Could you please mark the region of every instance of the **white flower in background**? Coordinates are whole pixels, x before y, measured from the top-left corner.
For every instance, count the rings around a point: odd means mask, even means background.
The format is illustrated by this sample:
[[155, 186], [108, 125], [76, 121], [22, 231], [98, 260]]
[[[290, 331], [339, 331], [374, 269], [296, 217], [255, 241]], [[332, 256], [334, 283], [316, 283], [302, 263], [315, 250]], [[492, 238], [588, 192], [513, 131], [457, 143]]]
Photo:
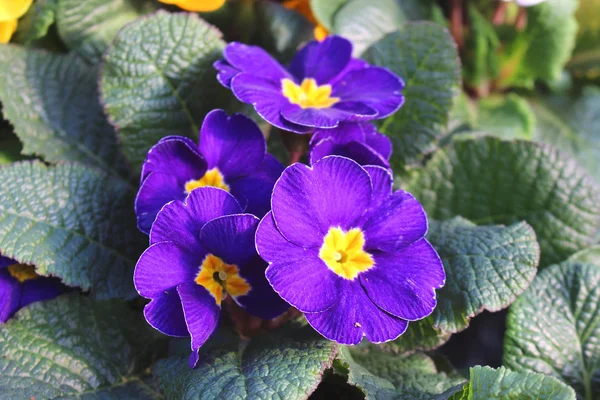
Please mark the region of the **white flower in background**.
[[[517, 5], [524, 7], [528, 7], [536, 5], [545, 1], [547, 0], [514, 0], [514, 2], [518, 4]], [[501, 0], [507, 2], [513, 1], [513, 0]]]

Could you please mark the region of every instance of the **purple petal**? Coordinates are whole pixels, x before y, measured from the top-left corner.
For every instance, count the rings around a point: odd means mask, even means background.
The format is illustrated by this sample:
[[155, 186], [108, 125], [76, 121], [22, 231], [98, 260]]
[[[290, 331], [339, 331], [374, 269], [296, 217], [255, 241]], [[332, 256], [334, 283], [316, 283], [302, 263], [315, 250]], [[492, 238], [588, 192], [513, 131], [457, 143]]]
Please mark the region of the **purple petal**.
[[378, 203], [377, 207], [371, 209], [363, 226], [365, 233], [366, 240], [365, 249], [376, 249], [390, 252], [400, 250], [410, 245], [416, 241], [424, 237], [428, 228], [427, 218], [424, 210], [420, 203], [409, 193], [399, 190]]
[[358, 226], [359, 221], [369, 206], [372, 190], [370, 178], [367, 172], [355, 162], [347, 158], [336, 156], [329, 156], [315, 163], [312, 169], [302, 164], [295, 164], [287, 168], [275, 185], [272, 200], [273, 216], [279, 231], [289, 240], [303, 247], [320, 247], [329, 228], [335, 226], [347, 230]]
[[248, 262], [257, 255], [254, 241], [255, 235], [259, 220], [256, 216], [249, 214], [237, 214], [220, 217], [207, 222], [200, 231], [200, 240], [209, 252], [229, 264], [240, 265], [244, 264]]
[[348, 73], [352, 71], [358, 70], [371, 67], [371, 65], [365, 61], [360, 59], [355, 59], [353, 58], [344, 69], [344, 70], [331, 80], [330, 79], [329, 84], [333, 86]]
[[35, 302], [49, 300], [54, 298], [66, 292], [68, 288], [62, 284], [61, 280], [57, 278], [51, 278], [42, 277], [26, 281], [22, 283], [23, 289], [21, 296], [20, 307], [24, 307]]
[[298, 52], [296, 54], [290, 65], [290, 70], [300, 83], [305, 78], [312, 78], [316, 80], [319, 85], [326, 84], [346, 68], [351, 59], [352, 45], [349, 41], [341, 37], [331, 35], [321, 42], [315, 41], [311, 41]]
[[140, 182], [144, 181], [150, 173], [158, 171], [172, 174], [177, 176], [184, 183], [190, 179], [198, 179], [203, 176], [206, 170], [206, 162], [203, 156], [199, 152], [196, 145], [191, 139], [180, 136], [169, 136], [162, 139], [149, 150], [142, 168], [141, 178]]
[[309, 145], [313, 145], [324, 139], [332, 139], [335, 143], [342, 144], [354, 141], [364, 143], [366, 140], [366, 133], [371, 130], [376, 130], [376, 128], [371, 124], [367, 122], [346, 122], [340, 124], [337, 128], [327, 129], [316, 129], [312, 137]]
[[267, 154], [259, 168], [253, 171], [250, 175], [239, 178], [229, 183], [231, 193], [238, 199], [248, 205], [245, 211], [260, 217], [264, 216], [271, 208], [271, 197], [275, 183], [285, 168], [276, 158], [269, 154]]
[[322, 311], [334, 305], [337, 301], [339, 292], [338, 288], [340, 279], [327, 267], [319, 257], [316, 249], [305, 249], [286, 240], [277, 229], [272, 217], [272, 213], [268, 213], [262, 220], [256, 234], [256, 245], [261, 257], [271, 264], [266, 270], [266, 277], [277, 293], [285, 300], [300, 310], [306, 312]]
[[389, 313], [401, 318], [409, 320], [417, 320], [429, 316], [436, 306], [436, 297], [434, 289], [440, 289], [445, 283], [445, 274], [442, 262], [434, 249], [425, 239], [421, 239], [409, 247], [394, 253], [374, 253], [375, 267], [360, 275], [360, 281], [372, 301], [378, 306]]
[[185, 249], [193, 249], [199, 245], [199, 234], [202, 227], [207, 222], [220, 216], [241, 213], [242, 209], [234, 197], [222, 189], [211, 187], [202, 187], [193, 190], [184, 202], [177, 201], [165, 205], [157, 217], [150, 234], [150, 243], [169, 241], [176, 243]]
[[17, 263], [17, 261], [13, 259], [6, 257], [0, 255], [0, 268], [5, 268], [9, 266]]
[[306, 133], [310, 132], [310, 128], [292, 123], [288, 121], [281, 116], [281, 110], [283, 106], [290, 103], [283, 95], [281, 87], [281, 82], [273, 82], [268, 79], [247, 73], [241, 73], [234, 77], [231, 82], [231, 88], [234, 94], [240, 101], [251, 104], [255, 107], [256, 112], [267, 121], [278, 128], [297, 133]]
[[282, 314], [290, 307], [273, 289], [265, 277], [265, 271], [267, 267], [267, 263], [261, 259], [257, 254], [247, 263], [239, 266], [240, 274], [251, 286], [250, 292], [246, 295], [235, 298], [236, 302], [254, 316], [264, 319], [272, 319]]
[[201, 128], [199, 149], [206, 158], [209, 170], [216, 167], [224, 175], [226, 182], [238, 176], [250, 173], [261, 164], [266, 153], [266, 141], [259, 127], [249, 118], [241, 114], [233, 114], [230, 118], [224, 110], [213, 110], [205, 118]]
[[139, 294], [144, 297], [149, 298], [156, 298], [161, 296], [166, 291], [186, 282], [193, 282], [198, 272], [202, 261], [206, 253], [201, 247], [196, 249], [183, 249], [179, 246], [170, 242], [162, 242], [151, 245], [141, 256], [137, 263], [134, 273], [134, 284]]
[[345, 102], [337, 103], [333, 106], [328, 108], [303, 108], [296, 104], [292, 104], [286, 100], [287, 104], [283, 104], [281, 110], [281, 114], [286, 120], [299, 125], [317, 128], [335, 128], [342, 122], [356, 119], [367, 118], [373, 118], [378, 114], [373, 109], [359, 102]]
[[393, 176], [389, 169], [377, 166], [364, 166], [364, 168], [370, 175], [373, 187], [373, 191], [372, 202], [370, 206], [371, 208], [375, 208], [392, 194], [393, 186]]
[[217, 60], [212, 66], [218, 71], [217, 75], [217, 79], [225, 88], [230, 88], [231, 79], [241, 72], [240, 70], [234, 67], [224, 60]]
[[364, 166], [369, 165], [374, 165], [389, 168], [389, 162], [385, 159], [374, 150], [365, 144], [357, 142], [351, 142], [343, 144], [337, 144], [330, 138], [321, 141], [312, 147], [309, 154], [310, 163], [313, 164], [317, 161], [327, 156], [332, 155], [344, 156], [351, 159]]
[[392, 143], [389, 137], [385, 135], [380, 133], [371, 125], [374, 129], [372, 131], [366, 132], [365, 143], [370, 147], [376, 151], [384, 158], [388, 161], [392, 153]]
[[232, 42], [225, 47], [224, 56], [227, 62], [233, 67], [237, 69], [241, 72], [248, 72], [260, 75], [275, 82], [279, 82], [285, 78], [291, 78], [289, 72], [274, 59], [263, 48], [256, 46], [251, 46], [236, 42]]
[[332, 96], [341, 98], [343, 102], [349, 101], [362, 102], [378, 112], [377, 118], [381, 119], [386, 117], [397, 111], [404, 102], [404, 98], [401, 93], [404, 85], [401, 79], [386, 69], [378, 67], [373, 67], [351, 71], [340, 78], [333, 88]]
[[18, 310], [22, 289], [22, 285], [17, 280], [13, 278], [7, 270], [3, 269], [0, 272], [0, 324], [5, 322]]
[[350, 281], [344, 280], [340, 288], [340, 300], [336, 305], [325, 311], [317, 313], [306, 313], [305, 316], [309, 324], [322, 335], [329, 339], [345, 345], [354, 345], [359, 343], [364, 336], [373, 343], [381, 343], [395, 339], [405, 332], [408, 325], [407, 321], [393, 316], [381, 310], [369, 299], [358, 281]]
[[194, 283], [186, 283], [177, 287], [177, 291], [181, 299], [187, 329], [191, 337], [191, 348], [192, 350], [191, 363], [196, 364], [192, 360], [197, 361], [197, 351], [208, 339], [218, 327], [221, 311], [220, 307], [216, 304], [215, 300], [205, 288]]
[[151, 326], [165, 335], [177, 337], [185, 337], [189, 336], [184, 316], [180, 298], [175, 287], [167, 291], [147, 304], [144, 309], [144, 315], [147, 321]]
[[148, 234], [152, 228], [152, 226], [159, 212], [164, 205], [175, 200], [181, 201], [185, 199], [186, 195], [183, 183], [174, 175], [169, 173], [157, 171], [150, 173], [141, 185], [136, 197], [134, 206], [137, 219], [137, 223], [138, 229], [144, 233]]

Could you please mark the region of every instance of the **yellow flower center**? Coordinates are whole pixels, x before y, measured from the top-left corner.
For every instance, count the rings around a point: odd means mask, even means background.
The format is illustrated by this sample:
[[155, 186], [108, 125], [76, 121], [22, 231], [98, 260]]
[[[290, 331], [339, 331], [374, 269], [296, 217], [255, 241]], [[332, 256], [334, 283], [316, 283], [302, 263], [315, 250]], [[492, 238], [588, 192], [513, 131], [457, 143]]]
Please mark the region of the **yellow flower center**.
[[327, 84], [318, 86], [315, 79], [311, 78], [305, 78], [299, 86], [293, 81], [284, 77], [282, 81], [282, 90], [283, 94], [290, 102], [290, 103], [299, 105], [302, 109], [309, 108], [328, 108], [341, 100], [335, 97], [331, 97], [332, 87]]
[[167, 4], [171, 4], [175, 5], [184, 10], [194, 12], [205, 12], [214, 11], [222, 7], [226, 0], [158, 0], [162, 3]]
[[225, 190], [229, 192], [230, 187], [226, 184], [223, 176], [219, 169], [215, 167], [209, 170], [199, 179], [195, 180], [191, 180], [185, 183], [185, 192], [189, 194], [193, 190], [200, 187], [204, 187], [208, 186], [220, 188]]
[[338, 227], [331, 227], [325, 237], [319, 252], [319, 256], [331, 270], [341, 277], [351, 280], [355, 279], [359, 274], [368, 270], [374, 266], [374, 261], [371, 255], [364, 250], [365, 240], [363, 232], [358, 228], [353, 228], [346, 232]]
[[25, 282], [25, 281], [39, 278], [39, 275], [36, 274], [34, 266], [21, 264], [13, 264], [8, 267], [8, 271], [10, 275], [16, 279], [21, 283]]
[[238, 267], [235, 265], [227, 264], [218, 257], [208, 254], [203, 261], [198, 274], [195, 279], [195, 283], [202, 286], [207, 289], [210, 294], [214, 297], [217, 304], [220, 305], [224, 296], [224, 292], [234, 297], [245, 295], [251, 290], [251, 286], [244, 278], [240, 277]]

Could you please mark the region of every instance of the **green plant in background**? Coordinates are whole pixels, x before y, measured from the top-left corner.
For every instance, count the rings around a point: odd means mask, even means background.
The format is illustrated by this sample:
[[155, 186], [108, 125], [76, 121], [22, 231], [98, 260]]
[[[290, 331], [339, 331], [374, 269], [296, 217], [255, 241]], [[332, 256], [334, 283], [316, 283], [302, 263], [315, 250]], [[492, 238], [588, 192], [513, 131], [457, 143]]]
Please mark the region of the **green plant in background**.
[[[213, 1], [97, 0], [37, 0], [21, 3], [0, 0], [0, 40], [0, 77], [0, 315], [0, 399], [106, 398], [113, 399], [311, 398], [378, 399], [600, 399], [600, 324], [600, 127], [600, 2], [593, 0], [500, 1], [474, 0], [381, 0]], [[307, 42], [327, 36], [349, 39], [356, 68], [383, 68], [404, 82], [400, 92], [388, 84], [389, 94], [403, 105], [386, 113], [371, 96], [377, 80], [358, 86], [361, 96], [338, 96], [336, 76], [304, 82], [291, 65], [287, 90], [257, 100], [244, 95], [240, 75], [257, 79], [285, 69]], [[209, 340], [192, 348], [193, 369], [189, 366], [190, 339], [162, 335], [187, 336], [192, 322], [189, 302], [182, 301], [186, 318], [174, 322], [182, 305], [168, 310], [169, 325], [155, 319], [149, 309], [163, 295], [143, 283], [162, 284], [167, 275], [144, 281], [141, 269], [166, 272], [176, 264], [177, 250], [165, 251], [159, 263], [143, 267], [153, 248], [166, 248], [187, 240], [203, 266], [205, 246], [217, 260], [209, 282], [196, 273], [190, 278], [220, 305]], [[351, 226], [317, 233], [330, 238], [314, 251], [334, 271], [338, 261], [355, 260], [336, 273], [355, 286], [327, 286], [319, 280], [303, 286], [281, 279], [287, 260], [298, 268], [309, 268], [312, 231], [296, 232], [285, 224], [337, 217], [340, 225], [352, 217], [355, 189], [379, 181], [386, 197], [392, 170], [394, 189], [410, 192], [427, 213], [428, 224], [417, 217], [402, 219], [377, 207], [386, 202], [373, 194], [362, 208], [380, 210]], [[442, 288], [434, 268], [415, 271], [414, 280], [401, 280], [389, 269], [393, 300], [403, 299], [407, 289], [400, 283], [428, 281], [436, 299], [426, 312], [402, 309], [383, 298], [388, 286], [371, 269], [385, 254], [397, 251], [406, 223], [429, 227], [411, 241], [420, 247], [429, 242], [446, 277]], [[169, 177], [182, 175], [181, 170], [155, 164], [152, 154], [175, 143], [191, 150], [199, 172], [185, 181], [186, 190], [168, 192], [164, 183], [148, 196], [165, 195], [144, 220], [142, 190], [152, 168]], [[234, 263], [212, 248], [211, 236], [225, 238], [226, 220], [252, 231], [244, 248], [258, 258]], [[227, 152], [210, 140], [225, 123], [213, 120], [240, 112], [251, 118], [241, 120], [245, 153]], [[184, 219], [188, 209], [209, 210], [199, 199], [212, 190], [195, 186], [219, 186], [219, 202], [208, 224], [196, 227]], [[319, 187], [326, 165], [336, 154], [357, 160], [337, 161], [356, 172], [348, 183]], [[372, 122], [346, 120], [330, 130], [319, 128], [321, 113], [351, 98], [353, 115]], [[232, 41], [263, 48], [274, 64], [253, 68], [249, 55], [233, 62]], [[283, 108], [274, 120], [262, 105], [278, 95], [311, 112], [310, 121]], [[272, 313], [263, 314], [243, 296], [265, 281]], [[316, 67], [337, 61], [333, 50], [315, 59]], [[304, 168], [294, 161], [314, 166], [305, 177], [289, 178]], [[255, 281], [247, 271], [272, 263]], [[331, 298], [357, 301], [342, 311]], [[358, 340], [344, 338], [347, 329], [360, 329]], [[397, 331], [379, 332], [386, 317]], [[331, 332], [346, 320], [360, 325]], [[362, 240], [359, 251], [350, 239], [351, 232]], [[306, 283], [311, 274], [295, 274], [295, 280]], [[375, 250], [368, 246], [372, 236], [381, 240]], [[296, 196], [286, 197], [285, 188], [294, 187]], [[171, 292], [185, 300], [185, 289], [175, 290]], [[266, 198], [255, 189], [267, 185]], [[400, 304], [418, 307], [418, 300]], [[330, 201], [329, 192], [343, 194]], [[248, 178], [247, 186], [233, 183]]]

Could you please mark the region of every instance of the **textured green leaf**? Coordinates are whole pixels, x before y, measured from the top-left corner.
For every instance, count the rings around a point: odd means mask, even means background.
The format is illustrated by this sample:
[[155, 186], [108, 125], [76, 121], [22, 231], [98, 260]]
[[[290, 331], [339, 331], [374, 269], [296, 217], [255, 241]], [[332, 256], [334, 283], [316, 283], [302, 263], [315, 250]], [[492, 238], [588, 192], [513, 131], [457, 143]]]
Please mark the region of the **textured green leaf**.
[[534, 228], [541, 248], [541, 266], [561, 261], [576, 252], [591, 245], [600, 224], [600, 191], [595, 183], [574, 161], [564, 157], [560, 152], [546, 145], [524, 141], [505, 141], [495, 138], [488, 137], [474, 139], [456, 140], [448, 148], [436, 152], [423, 170], [416, 174], [406, 186], [423, 204], [430, 218], [443, 220], [460, 215], [478, 224], [508, 224], [524, 220]]
[[573, 55], [567, 66], [575, 75], [591, 78], [597, 78], [600, 74], [600, 25], [598, 17], [600, 10], [600, 0], [580, 0], [576, 16], [579, 28], [577, 36], [576, 45]]
[[215, 28], [201, 20], [196, 14], [182, 13], [175, 14], [159, 11], [151, 16], [141, 18], [123, 28], [105, 55], [101, 78], [101, 90], [106, 112], [116, 128], [125, 153], [134, 168], [139, 168], [151, 146], [164, 136], [175, 134], [197, 138], [201, 122], [208, 111], [219, 106], [217, 99], [220, 93], [225, 93], [216, 80], [216, 72], [212, 66], [213, 62], [220, 59], [224, 43], [219, 32]]
[[139, 17], [156, 9], [155, 3], [144, 0], [58, 0], [56, 20], [59, 35], [68, 47], [79, 54], [90, 63], [96, 63], [100, 61], [103, 54], [115, 37], [117, 33], [123, 26]]
[[317, 20], [322, 25], [329, 31], [333, 31], [334, 16], [344, 4], [348, 3], [351, 0], [310, 0], [310, 6], [312, 11], [314, 15]]
[[589, 248], [580, 251], [572, 255], [567, 261], [576, 262], [587, 264], [591, 264], [596, 265], [600, 267], [600, 245], [596, 245]]
[[33, 399], [39, 400], [60, 398], [79, 399], [147, 399], [158, 398], [157, 394], [135, 377], [148, 367], [161, 347], [155, 339], [154, 333], [139, 314], [131, 311], [123, 301], [98, 302], [74, 294], [64, 296], [48, 302], [35, 303], [17, 313], [15, 317], [0, 328], [0, 400]]
[[527, 372], [515, 372], [503, 367], [496, 369], [485, 366], [477, 366], [470, 369], [470, 380], [461, 392], [452, 396], [449, 400], [460, 400], [464, 399], [475, 400], [547, 400], [575, 400], [573, 389], [556, 379], [542, 374]]
[[600, 265], [584, 264], [576, 262], [565, 262], [547, 268], [539, 274], [527, 292], [512, 305], [507, 321], [507, 330], [504, 343], [504, 364], [515, 370], [532, 371], [551, 375], [565, 382], [575, 389], [580, 399], [597, 399], [600, 395]]
[[349, 0], [339, 8], [335, 14], [331, 31], [345, 37], [353, 42], [353, 54], [358, 56], [374, 43], [383, 38], [386, 34], [394, 32], [403, 26], [407, 21], [416, 20], [426, 20], [431, 19], [435, 5], [431, 0]]
[[91, 68], [74, 55], [58, 55], [39, 50], [32, 50], [10, 45], [0, 46], [0, 99], [4, 107], [3, 111], [4, 117], [14, 126], [15, 132], [24, 144], [23, 154], [42, 156], [48, 162], [76, 161], [101, 169], [114, 176], [122, 176], [127, 174], [123, 157], [118, 149], [116, 136], [113, 128], [108, 122], [98, 101], [97, 78], [97, 70]]
[[478, 226], [459, 217], [440, 223], [433, 222], [428, 237], [444, 263], [446, 275], [446, 285], [437, 292], [438, 304], [432, 315], [434, 327], [446, 332], [457, 332], [467, 328], [470, 319], [485, 310], [495, 312], [507, 307], [528, 287], [536, 274], [540, 251], [533, 229], [523, 222], [506, 227], [502, 226]]
[[36, 0], [23, 17], [19, 21], [17, 30], [15, 34], [14, 41], [28, 45], [34, 41], [43, 37], [47, 34], [50, 27], [55, 21], [56, 15], [56, 11], [58, 0]]
[[125, 183], [83, 166], [66, 164], [48, 168], [40, 162], [21, 162], [0, 169], [0, 252], [23, 263], [34, 264], [39, 274], [58, 276], [68, 285], [80, 287], [85, 290], [90, 289], [95, 296], [102, 298], [129, 296], [134, 293], [132, 281], [133, 269], [146, 240], [142, 234], [137, 231], [133, 211], [133, 197]]
[[514, 93], [511, 93], [506, 96], [491, 96], [483, 98], [477, 103], [477, 122], [475, 128], [491, 134], [495, 136], [507, 139], [525, 139], [530, 140], [533, 138], [536, 121], [533, 111], [526, 100]]
[[288, 325], [277, 331], [257, 336], [248, 342], [242, 342], [236, 335], [222, 331], [200, 350], [200, 360], [198, 365], [193, 371], [188, 368], [187, 357], [173, 357], [159, 361], [153, 369], [153, 374], [168, 399], [211, 399], [215, 398], [232, 399], [258, 398], [265, 399], [305, 399], [316, 389], [326, 368], [331, 366], [337, 348], [336, 344], [323, 338], [308, 326], [300, 328], [295, 325]]
[[502, 86], [517, 86], [532, 87], [535, 79], [551, 81], [557, 79], [569, 59], [574, 46], [577, 29], [577, 23], [574, 16], [579, 0], [548, 0], [536, 6], [527, 9], [527, 24], [525, 30], [518, 33], [503, 55], [502, 68], [500, 75], [500, 81]]
[[432, 23], [407, 23], [400, 31], [388, 35], [369, 48], [364, 54], [364, 58], [371, 63], [389, 68], [403, 79], [406, 85], [403, 91], [406, 101], [399, 111], [382, 122], [379, 127], [382, 132], [390, 136], [394, 146], [391, 162], [394, 167], [401, 168], [405, 165], [416, 163], [424, 154], [435, 150], [440, 137], [445, 130], [454, 98], [459, 94], [460, 80], [460, 69], [455, 43], [446, 29]]
[[425, 354], [418, 353], [403, 357], [388, 354], [372, 349], [365, 353], [350, 350], [346, 347], [341, 347], [336, 362], [338, 366], [347, 376], [347, 383], [356, 386], [363, 391], [368, 399], [429, 399], [433, 396], [441, 393], [465, 380], [454, 373], [447, 374], [438, 370], [433, 360]]
[[434, 327], [435, 320], [430, 316], [425, 319], [409, 323], [408, 328], [404, 334], [394, 341], [381, 344], [378, 347], [384, 351], [398, 354], [411, 353], [418, 351], [425, 351], [434, 349], [442, 345], [450, 339], [451, 333], [442, 331]]
[[464, 64], [463, 73], [464, 79], [466, 84], [483, 95], [489, 92], [489, 79], [497, 77], [499, 67], [497, 51], [500, 44], [500, 40], [493, 24], [486, 16], [482, 14], [472, 2], [467, 3], [468, 23], [469, 32], [464, 36], [465, 42], [464, 56], [462, 59]]
[[596, 180], [600, 182], [600, 132], [600, 88], [589, 86], [584, 88], [580, 97], [575, 100], [565, 96], [555, 96], [531, 102], [537, 118], [537, 124], [535, 132], [535, 139], [550, 144], [575, 157]]

